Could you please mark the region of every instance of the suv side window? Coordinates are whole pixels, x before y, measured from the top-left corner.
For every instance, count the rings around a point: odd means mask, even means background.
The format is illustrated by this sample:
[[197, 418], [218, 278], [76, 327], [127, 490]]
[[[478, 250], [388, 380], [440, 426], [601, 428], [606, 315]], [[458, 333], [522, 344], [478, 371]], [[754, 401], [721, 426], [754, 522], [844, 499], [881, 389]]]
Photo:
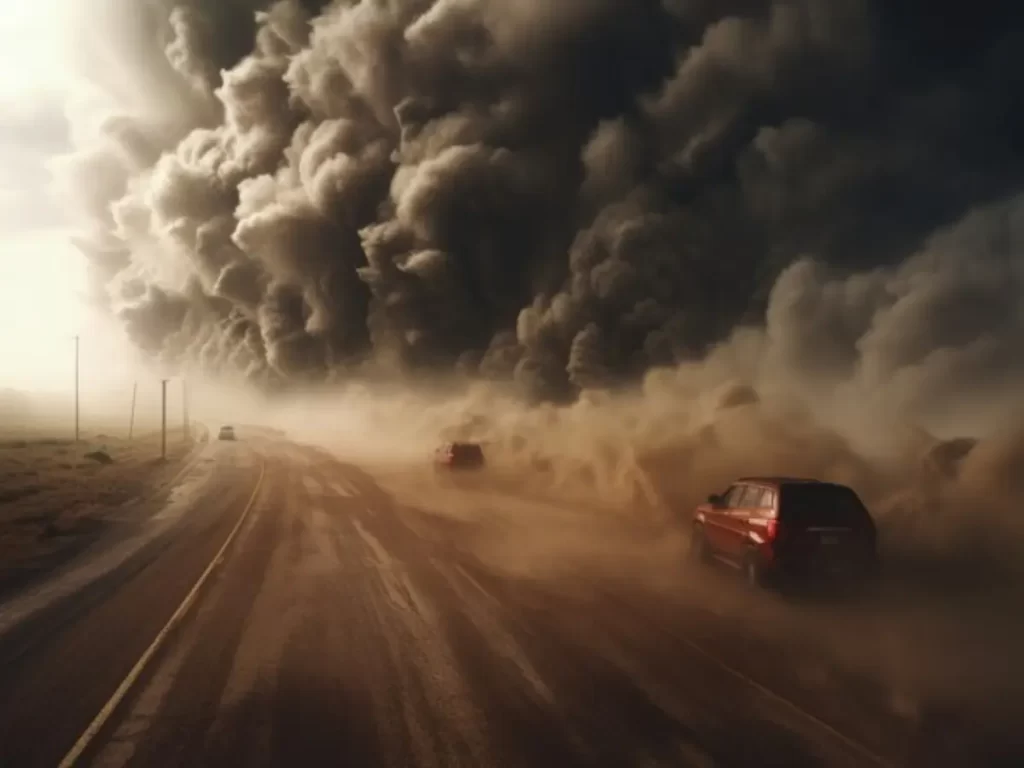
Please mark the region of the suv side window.
[[731, 509], [738, 508], [740, 505], [741, 498], [747, 486], [739, 485], [733, 485], [727, 492], [724, 497], [724, 506]]
[[764, 488], [759, 490], [761, 491], [760, 498], [757, 503], [756, 506], [760, 509], [770, 510], [774, 508], [775, 504], [775, 495], [773, 490], [769, 488]]
[[746, 509], [759, 508], [762, 494], [762, 489], [755, 486], [746, 486], [745, 491], [741, 497], [737, 506]]

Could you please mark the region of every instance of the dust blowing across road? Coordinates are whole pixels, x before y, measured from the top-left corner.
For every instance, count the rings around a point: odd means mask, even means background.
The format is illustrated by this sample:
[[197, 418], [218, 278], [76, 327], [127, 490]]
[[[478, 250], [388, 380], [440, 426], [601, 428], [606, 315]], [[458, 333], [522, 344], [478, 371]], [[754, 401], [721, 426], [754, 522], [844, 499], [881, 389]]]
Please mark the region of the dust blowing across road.
[[[212, 558], [231, 527], [239, 526], [224, 557], [193, 605], [81, 753], [80, 764], [107, 766], [284, 765], [479, 766], [960, 765], [1013, 748], [996, 720], [989, 735], [951, 701], [945, 709], [912, 679], [892, 680], [888, 665], [935, 627], [895, 621], [898, 606], [880, 605], [871, 610], [792, 605], [741, 590], [727, 575], [712, 571], [696, 582], [683, 576], [684, 539], [671, 531], [595, 515], [590, 511], [502, 490], [485, 479], [444, 483], [415, 468], [360, 469], [319, 450], [275, 439], [249, 438], [220, 451], [220, 463], [244, 456], [249, 469], [218, 481], [221, 489], [233, 488], [236, 502], [214, 509], [206, 502], [189, 513], [203, 540], [182, 529], [174, 539]], [[196, 560], [158, 558], [95, 610], [130, 634], [107, 649], [109, 667], [126, 675], [202, 569]], [[51, 668], [48, 678], [82, 692], [92, 708], [70, 706], [48, 745], [10, 728], [6, 732], [4, 752], [14, 765], [48, 765], [64, 754], [120, 681], [96, 668], [72, 672], [71, 658], [85, 664], [98, 649], [72, 622], [60, 641], [65, 665]], [[12, 724], [42, 718], [47, 706], [39, 696], [9, 710]], [[264, 470], [250, 507], [241, 503], [257, 481], [256, 464]], [[938, 658], [951, 651], [947, 641], [931, 648]], [[888, 651], [877, 639], [883, 627], [889, 636]], [[137, 619], [150, 625], [133, 632]]]
[[[694, 760], [743, 760], [752, 748], [735, 742], [728, 726], [738, 712], [752, 724], [751, 740], [766, 740], [780, 757], [805, 760], [816, 756], [858, 765], [858, 750], [797, 711], [780, 711], [761, 691], [677, 641], [653, 604], [635, 603], [631, 585], [604, 578], [588, 586], [568, 572], [534, 580], [486, 567], [473, 552], [495, 534], [496, 522], [472, 517], [474, 510], [489, 515], [528, 514], [529, 502], [455, 490], [463, 519], [414, 506], [383, 490], [369, 475], [318, 452], [282, 445], [268, 451], [264, 486], [219, 577], [118, 720], [95, 763], [100, 765], [291, 764], [334, 764], [338, 759], [365, 765], [531, 765], [553, 761], [565, 765], [685, 765]], [[422, 490], [438, 503], [454, 492]]]

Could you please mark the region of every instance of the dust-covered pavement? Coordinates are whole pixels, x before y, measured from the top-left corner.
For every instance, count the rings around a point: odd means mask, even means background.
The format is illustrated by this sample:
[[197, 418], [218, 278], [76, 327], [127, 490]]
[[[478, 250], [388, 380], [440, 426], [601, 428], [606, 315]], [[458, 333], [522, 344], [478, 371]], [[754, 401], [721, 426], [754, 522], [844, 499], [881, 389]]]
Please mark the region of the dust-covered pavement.
[[54, 570], [0, 599], [0, 766], [56, 765], [132, 667], [206, 567], [236, 521], [258, 476], [259, 464], [251, 452], [240, 446], [209, 442], [201, 446], [183, 466], [178, 464], [166, 487], [156, 483], [149, 488], [149, 498], [120, 507], [120, 519], [101, 533], [89, 547]]
[[1021, 631], [972, 596], [924, 601], [911, 583], [860, 604], [791, 601], [743, 592], [728, 574], [706, 573], [695, 579], [681, 568], [685, 538], [672, 527], [641, 526], [490, 489], [485, 478], [466, 485], [428, 480], [423, 473], [368, 473], [318, 450], [269, 441], [259, 448], [267, 470], [259, 495], [212, 584], [85, 755], [94, 765], [637, 765], [1016, 765], [1024, 751], [1013, 726], [1020, 685], [1010, 662]]

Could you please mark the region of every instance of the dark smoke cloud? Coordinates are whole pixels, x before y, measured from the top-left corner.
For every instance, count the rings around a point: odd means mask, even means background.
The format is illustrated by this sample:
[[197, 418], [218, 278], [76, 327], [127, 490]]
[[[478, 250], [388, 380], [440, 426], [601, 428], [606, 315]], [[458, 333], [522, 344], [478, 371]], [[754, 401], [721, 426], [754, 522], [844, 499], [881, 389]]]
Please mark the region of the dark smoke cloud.
[[943, 397], [972, 381], [997, 390], [1022, 373], [1022, 271], [1024, 26], [1006, 5], [921, 3], [910, 0], [564, 0], [363, 0], [200, 3], [196, 0], [97, 0], [83, 31], [83, 70], [102, 96], [73, 110], [80, 152], [65, 162], [65, 177], [88, 221], [80, 243], [92, 259], [98, 291], [143, 348], [163, 357], [245, 374], [265, 383], [348, 375], [373, 362], [406, 371], [451, 369], [517, 380], [529, 395], [555, 399], [627, 383], [651, 368], [700, 358], [743, 325], [762, 326], [776, 360], [813, 378]]
[[1024, 306], [1021, 301], [1024, 291], [1024, 199], [1024, 195], [983, 207], [926, 240], [921, 249], [898, 265], [845, 277], [829, 275], [824, 267], [802, 260], [787, 268], [774, 285], [767, 317], [767, 330], [784, 365], [836, 384], [845, 379], [865, 393], [885, 391], [906, 407], [913, 407], [916, 400], [923, 400], [933, 412], [950, 408], [968, 387], [976, 398], [989, 398], [999, 402], [1012, 395], [1019, 403], [1020, 386], [1024, 381]]

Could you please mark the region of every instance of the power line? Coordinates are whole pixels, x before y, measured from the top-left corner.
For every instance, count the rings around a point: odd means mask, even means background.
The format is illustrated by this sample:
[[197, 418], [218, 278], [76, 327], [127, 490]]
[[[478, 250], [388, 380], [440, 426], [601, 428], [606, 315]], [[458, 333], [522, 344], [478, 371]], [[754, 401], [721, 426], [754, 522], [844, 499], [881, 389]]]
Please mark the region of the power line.
[[161, 379], [161, 385], [162, 421], [161, 446], [161, 455], [162, 459], [166, 460], [167, 426], [167, 379]]
[[138, 382], [136, 380], [133, 384], [133, 389], [131, 405], [131, 409], [128, 439], [130, 441], [132, 440], [134, 427]]
[[189, 399], [189, 391], [187, 379], [183, 377], [182, 380], [182, 395], [183, 417], [183, 422], [184, 438], [186, 442], [190, 439]]
[[80, 337], [75, 334], [75, 429], [75, 443], [79, 442], [80, 436], [80, 400], [79, 396], [80, 384], [80, 378], [79, 374], [80, 364]]

